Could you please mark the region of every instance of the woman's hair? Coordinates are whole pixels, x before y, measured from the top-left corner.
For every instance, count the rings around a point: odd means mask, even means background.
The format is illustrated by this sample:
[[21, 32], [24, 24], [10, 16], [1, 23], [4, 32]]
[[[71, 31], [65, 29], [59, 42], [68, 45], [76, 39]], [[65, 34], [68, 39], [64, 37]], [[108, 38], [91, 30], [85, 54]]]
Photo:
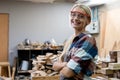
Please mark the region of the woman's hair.
[[91, 21], [91, 17], [92, 15], [91, 10], [88, 6], [80, 4], [76, 4], [72, 6], [74, 7], [71, 8], [71, 12], [74, 8], [78, 7], [84, 10], [89, 17], [88, 16], [90, 23]]

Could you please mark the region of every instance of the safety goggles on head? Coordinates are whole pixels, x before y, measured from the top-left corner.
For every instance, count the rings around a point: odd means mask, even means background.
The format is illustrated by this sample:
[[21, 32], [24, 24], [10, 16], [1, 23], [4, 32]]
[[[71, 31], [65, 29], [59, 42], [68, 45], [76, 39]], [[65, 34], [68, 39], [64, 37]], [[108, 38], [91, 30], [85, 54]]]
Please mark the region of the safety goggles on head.
[[86, 17], [90, 17], [90, 16], [86, 14], [79, 11], [71, 11], [71, 17], [73, 18], [77, 17], [79, 19], [84, 19]]

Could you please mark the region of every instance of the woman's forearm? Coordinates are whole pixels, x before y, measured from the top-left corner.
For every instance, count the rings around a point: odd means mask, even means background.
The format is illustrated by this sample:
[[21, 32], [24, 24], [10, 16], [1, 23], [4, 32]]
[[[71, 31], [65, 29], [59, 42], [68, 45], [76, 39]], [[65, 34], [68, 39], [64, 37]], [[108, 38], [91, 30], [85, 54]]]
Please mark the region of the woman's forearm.
[[55, 62], [53, 65], [53, 69], [56, 71], [60, 71], [62, 68], [66, 66], [67, 62]]
[[75, 75], [73, 71], [66, 66], [67, 62], [56, 62], [53, 64], [53, 68], [55, 71], [59, 71], [61, 73], [59, 74], [65, 75], [63, 76], [70, 78], [68, 77], [73, 77]]

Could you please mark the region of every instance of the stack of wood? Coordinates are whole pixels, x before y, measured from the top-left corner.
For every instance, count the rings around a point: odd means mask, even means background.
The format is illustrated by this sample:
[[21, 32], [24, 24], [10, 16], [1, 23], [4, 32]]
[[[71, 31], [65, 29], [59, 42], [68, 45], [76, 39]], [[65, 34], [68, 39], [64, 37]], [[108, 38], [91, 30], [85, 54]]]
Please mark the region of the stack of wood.
[[113, 78], [113, 77], [117, 79], [120, 79], [120, 51], [111, 51], [109, 52], [110, 58], [110, 62], [102, 62], [102, 67], [100, 71], [100, 73], [101, 73], [108, 76], [108, 77]]
[[47, 76], [54, 76], [59, 74], [59, 73], [54, 71], [52, 68], [53, 63], [58, 59], [59, 55], [60, 54], [55, 55], [54, 53], [46, 53], [46, 55], [38, 55], [35, 60], [34, 59], [32, 63], [33, 65], [33, 69], [32, 67], [33, 72], [31, 74], [32, 77]]

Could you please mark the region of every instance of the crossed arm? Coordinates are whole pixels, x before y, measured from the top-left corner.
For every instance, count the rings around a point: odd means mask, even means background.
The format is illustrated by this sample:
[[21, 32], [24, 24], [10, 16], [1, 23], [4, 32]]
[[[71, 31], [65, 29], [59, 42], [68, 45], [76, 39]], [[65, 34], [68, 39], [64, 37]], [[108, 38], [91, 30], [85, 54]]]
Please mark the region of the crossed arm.
[[[84, 61], [91, 59], [93, 59], [94, 56], [97, 55], [97, 48], [93, 46], [93, 43], [91, 44], [92, 41], [94, 41], [93, 38], [89, 38], [91, 39], [88, 41], [84, 41], [84, 44], [83, 42], [82, 47], [77, 50], [74, 54], [75, 54], [68, 62], [64, 62], [61, 60], [58, 61], [53, 64], [53, 69], [60, 72], [60, 74], [61, 74], [68, 78], [73, 77], [77, 74], [81, 73], [82, 68], [81, 65], [82, 67], [81, 63], [82, 59]], [[90, 66], [85, 66], [88, 67]]]
[[53, 69], [60, 72], [60, 74], [64, 75], [64, 76], [69, 78], [74, 76], [75, 74], [70, 68], [66, 66], [67, 64], [67, 62], [55, 62], [53, 65]]

